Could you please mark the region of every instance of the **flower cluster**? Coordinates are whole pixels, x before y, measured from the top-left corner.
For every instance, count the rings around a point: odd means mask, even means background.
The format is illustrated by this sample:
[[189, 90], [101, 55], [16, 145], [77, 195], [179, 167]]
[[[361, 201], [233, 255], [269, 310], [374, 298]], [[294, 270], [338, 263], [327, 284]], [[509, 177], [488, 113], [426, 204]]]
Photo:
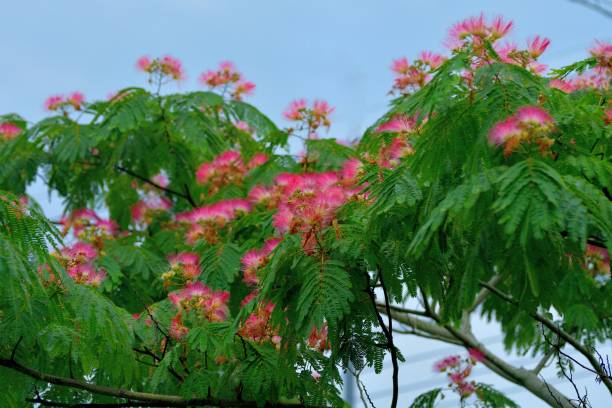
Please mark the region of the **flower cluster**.
[[538, 62], [537, 60], [544, 52], [550, 44], [550, 39], [536, 36], [527, 41], [527, 49], [519, 49], [516, 44], [508, 43], [500, 45], [496, 44], [494, 48], [502, 61], [509, 64], [519, 65], [537, 74], [545, 73], [547, 66]]
[[489, 131], [489, 139], [490, 143], [498, 146], [504, 145], [504, 155], [508, 156], [519, 147], [522, 143], [536, 143], [543, 155], [555, 141], [547, 136], [554, 130], [554, 120], [544, 109], [534, 106], [525, 106], [517, 110], [516, 114], [497, 124]]
[[248, 171], [265, 163], [269, 158], [263, 153], [256, 153], [246, 165], [239, 152], [231, 150], [220, 154], [210, 162], [206, 162], [201, 164], [196, 173], [196, 179], [199, 184], [205, 184], [208, 188], [208, 195], [216, 194], [222, 187], [232, 184], [240, 185], [244, 177]]
[[222, 94], [229, 93], [231, 97], [236, 100], [241, 100], [244, 95], [252, 95], [256, 85], [252, 82], [245, 80], [240, 72], [237, 71], [233, 63], [228, 61], [225, 61], [220, 63], [217, 70], [210, 70], [201, 74], [200, 78], [200, 82], [212, 89], [222, 88]]
[[63, 235], [66, 235], [72, 227], [74, 237], [80, 240], [93, 243], [99, 249], [103, 247], [103, 240], [108, 239], [112, 239], [117, 233], [118, 227], [114, 221], [101, 218], [96, 212], [90, 209], [80, 209], [73, 212], [69, 215], [62, 218], [60, 222], [63, 227]]
[[[282, 339], [278, 334], [278, 329], [271, 324], [270, 319], [275, 306], [272, 302], [266, 302], [264, 301], [257, 304], [253, 312], [245, 319], [238, 332], [245, 339], [259, 343], [270, 342], [278, 347]], [[253, 292], [244, 298], [241, 304], [243, 307], [256, 297], [257, 292]]]
[[[104, 269], [97, 269], [93, 263], [98, 254], [98, 250], [92, 244], [84, 242], [78, 242], [70, 246], [65, 248], [59, 253], [52, 254], [66, 270], [68, 275], [77, 283], [98, 287], [106, 276]], [[60, 282], [51, 270], [47, 268], [49, 275], [47, 280], [51, 282]]]
[[417, 136], [421, 128], [427, 120], [427, 116], [419, 121], [418, 113], [412, 116], [402, 114], [398, 114], [376, 128], [376, 133], [390, 133], [396, 135], [389, 143], [383, 142], [378, 154], [378, 157], [374, 158], [366, 157], [370, 162], [376, 163], [379, 167], [391, 168], [396, 167], [402, 158], [407, 157], [415, 152], [409, 141], [411, 137]]
[[328, 326], [325, 322], [321, 329], [319, 330], [315, 327], [313, 327], [307, 341], [308, 346], [313, 349], [322, 352], [331, 348], [328, 337]]
[[407, 58], [403, 57], [393, 61], [391, 68], [395, 76], [393, 88], [391, 92], [397, 92], [401, 94], [409, 94], [423, 87], [431, 78], [431, 73], [439, 67], [447, 59], [444, 56], [427, 51], [423, 51], [412, 65], [409, 63]]
[[6, 141], [14, 139], [21, 133], [22, 129], [16, 125], [8, 122], [3, 122], [5, 123], [0, 123], [0, 141]]
[[76, 110], [80, 110], [84, 102], [85, 97], [81, 92], [75, 91], [66, 97], [62, 95], [54, 95], [49, 97], [45, 100], [44, 105], [45, 109], [49, 111], [62, 111], [64, 115], [68, 114], [70, 108]]
[[592, 57], [596, 58], [597, 64], [592, 70], [567, 80], [555, 79], [550, 81], [549, 85], [566, 93], [570, 93], [582, 89], [586, 89], [590, 88], [606, 90], [609, 88], [612, 75], [612, 44], [604, 42], [597, 41], [595, 46], [589, 50]]
[[176, 339], [180, 339], [188, 331], [183, 323], [183, 317], [188, 314], [197, 318], [212, 322], [220, 322], [226, 320], [229, 312], [227, 303], [229, 299], [229, 292], [225, 291], [214, 291], [200, 281], [187, 283], [182, 289], [169, 293], [168, 298], [178, 309], [178, 313], [174, 318], [172, 323], [171, 332]]
[[456, 51], [471, 46], [475, 50], [484, 47], [485, 42], [493, 43], [507, 35], [513, 27], [513, 22], [509, 21], [505, 21], [502, 17], [496, 17], [488, 23], [482, 13], [480, 16], [468, 18], [455, 24], [450, 28], [446, 42], [446, 46], [452, 50]]
[[[172, 202], [169, 198], [164, 197], [159, 194], [159, 189], [148, 184], [144, 184], [140, 187], [143, 191], [140, 200], [131, 207], [131, 211], [132, 219], [137, 223], [147, 225], [151, 223], [155, 217], [168, 211], [172, 206]], [[167, 177], [164, 173], [160, 173], [152, 177], [151, 181], [161, 188], [165, 188], [169, 185], [169, 181]], [[138, 187], [138, 185], [134, 183], [134, 188]]]
[[176, 282], [180, 284], [183, 284], [187, 282], [193, 282], [201, 273], [198, 254], [190, 252], [183, 252], [167, 257], [171, 268], [161, 276], [165, 286], [169, 286], [171, 283]]
[[147, 56], [144, 56], [138, 59], [136, 65], [139, 70], [149, 73], [152, 77], [156, 77], [157, 80], [162, 81], [167, 78], [175, 80], [181, 80], [185, 79], [185, 75], [181, 61], [171, 56], [168, 55], [160, 58], [152, 59]]
[[269, 257], [272, 252], [280, 242], [280, 238], [271, 238], [265, 242], [264, 246], [260, 249], [254, 249], [246, 252], [242, 258], [241, 261], [243, 272], [243, 280], [248, 285], [257, 285], [259, 282], [257, 275], [258, 271], [262, 269], [269, 261]]
[[325, 100], [314, 100], [310, 108], [305, 99], [300, 99], [292, 102], [282, 114], [287, 120], [298, 123], [296, 127], [287, 129], [290, 133], [301, 131], [305, 131], [308, 138], [317, 138], [316, 130], [322, 127], [329, 128], [331, 125], [330, 115], [335, 110]]
[[464, 359], [457, 355], [447, 357], [439, 361], [434, 364], [434, 370], [438, 372], [446, 372], [449, 382], [449, 387], [459, 394], [462, 399], [469, 398], [477, 389], [477, 384], [473, 381], [466, 381], [472, 372], [473, 367], [479, 362], [484, 361], [485, 357], [481, 351], [474, 348], [468, 349], [468, 356]]
[[188, 244], [194, 244], [202, 239], [212, 244], [218, 242], [220, 230], [228, 223], [240, 215], [250, 212], [252, 206], [248, 201], [240, 199], [230, 199], [228, 200], [222, 200], [215, 203], [186, 212], [177, 214], [175, 218], [178, 223], [186, 227], [186, 240]]

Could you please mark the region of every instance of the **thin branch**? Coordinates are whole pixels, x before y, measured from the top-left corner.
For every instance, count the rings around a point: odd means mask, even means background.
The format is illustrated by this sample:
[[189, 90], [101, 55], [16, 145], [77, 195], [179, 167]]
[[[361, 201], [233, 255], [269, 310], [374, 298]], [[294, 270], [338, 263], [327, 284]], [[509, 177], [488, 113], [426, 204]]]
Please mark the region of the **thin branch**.
[[[233, 407], [258, 407], [262, 406], [261, 401], [239, 401], [208, 398], [199, 398], [187, 399], [177, 395], [158, 394], [132, 391], [119, 388], [115, 388], [99, 385], [91, 384], [81, 381], [49, 374], [24, 366], [13, 360], [5, 359], [0, 359], [0, 366], [8, 368], [26, 375], [32, 378], [48, 383], [87, 391], [94, 394], [105, 395], [118, 398], [124, 398], [141, 402], [139, 405], [105, 405], [108, 406], [156, 406], [175, 407], [198, 406]], [[302, 404], [281, 403], [271, 403], [263, 406], [270, 407], [285, 408], [306, 407]], [[90, 405], [69, 405], [67, 406], [88, 406]], [[61, 405], [47, 405], [50, 406], [63, 406]]]
[[568, 0], [570, 1], [581, 5], [594, 11], [606, 17], [611, 18], [612, 18], [612, 10], [610, 10], [601, 5], [599, 1], [595, 0], [596, 1], [580, 0]]
[[541, 359], [531, 371], [535, 374], [539, 374], [549, 361], [552, 356], [554, 356], [555, 352], [554, 350], [550, 350], [549, 352], [544, 355]]
[[[529, 315], [536, 320], [541, 323], [565, 341], [570, 344], [579, 352], [586, 357], [593, 368], [602, 380], [612, 395], [612, 380], [602, 368], [599, 361], [595, 357], [585, 346], [572, 336], [547, 318], [536, 312], [530, 312]], [[510, 296], [498, 290], [498, 289], [483, 282], [480, 282], [480, 285], [486, 288], [503, 300], [518, 307], [518, 302], [516, 301]]]
[[383, 290], [385, 301], [385, 309], [388, 317], [389, 327], [387, 328], [378, 310], [377, 306], [376, 297], [374, 291], [370, 285], [370, 278], [368, 272], [365, 272], [366, 282], [366, 290], [369, 295], [380, 326], [387, 340], [387, 347], [390, 351], [393, 369], [392, 379], [393, 385], [391, 408], [396, 408], [399, 394], [399, 368], [397, 356], [397, 350], [394, 345], [393, 338], [392, 318], [387, 291], [382, 276], [382, 271], [379, 270], [378, 276]]
[[137, 179], [158, 189], [167, 193], [184, 199], [188, 201], [192, 207], [197, 207], [197, 205], [189, 192], [188, 188], [186, 193], [180, 192], [160, 185], [151, 180], [139, 175], [131, 170], [123, 167], [119, 165], [114, 165], [115, 169], [119, 171], [123, 172]]
[[[488, 289], [482, 288], [479, 293], [478, 293], [474, 302], [468, 310], [471, 313], [485, 300], [489, 293]], [[491, 286], [495, 286], [500, 283], [503, 279], [502, 275], [497, 274], [492, 277], [487, 283]]]
[[[392, 310], [403, 313], [407, 313], [420, 316], [427, 317], [428, 317], [428, 314], [424, 311], [406, 308], [401, 307], [394, 305], [389, 305], [389, 308]], [[387, 305], [379, 302], [376, 303], [377, 308], [378, 308], [382, 307], [386, 309]]]

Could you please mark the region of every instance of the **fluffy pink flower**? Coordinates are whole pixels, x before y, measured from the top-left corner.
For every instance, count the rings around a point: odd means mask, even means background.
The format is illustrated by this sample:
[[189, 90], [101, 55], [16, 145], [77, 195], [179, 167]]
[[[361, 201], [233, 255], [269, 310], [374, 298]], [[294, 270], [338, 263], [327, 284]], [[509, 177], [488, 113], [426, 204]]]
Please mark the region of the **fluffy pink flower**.
[[248, 195], [248, 199], [251, 203], [258, 204], [266, 202], [272, 199], [273, 194], [271, 189], [264, 186], [259, 185], [252, 188]]
[[252, 82], [243, 80], [237, 83], [233, 92], [233, 97], [238, 100], [241, 100], [242, 96], [245, 95], [252, 95], [256, 87], [256, 85]]
[[498, 123], [490, 130], [489, 135], [489, 140], [491, 144], [498, 145], [502, 144], [509, 138], [520, 135], [521, 131], [518, 125], [516, 118], [511, 117], [506, 120]]
[[531, 57], [535, 59], [542, 55], [550, 43], [550, 39], [538, 36], [536, 36], [532, 39], [528, 40], [528, 47], [527, 49]]
[[407, 74], [411, 67], [406, 57], [402, 57], [402, 58], [397, 59], [392, 62], [391, 70], [397, 74]]
[[305, 99], [300, 99], [291, 102], [288, 108], [283, 112], [283, 116], [287, 119], [293, 121], [298, 121], [304, 119], [304, 112], [307, 107], [307, 103]]
[[566, 93], [570, 93], [575, 91], [576, 90], [576, 86], [571, 82], [559, 79], [554, 79], [550, 81], [549, 85], [551, 88], [555, 88], [560, 90]]
[[459, 384], [459, 392], [461, 396], [465, 398], [466, 397], [470, 395], [476, 391], [476, 388], [474, 384], [470, 382], [464, 382]]
[[247, 168], [252, 169], [256, 167], [260, 166], [264, 164], [268, 161], [268, 157], [266, 154], [262, 153], [256, 153], [251, 159], [247, 165]]
[[21, 134], [21, 128], [11, 123], [6, 122], [0, 124], [0, 136], [1, 136], [6, 140], [11, 140], [15, 138], [20, 132]]
[[449, 368], [456, 367], [460, 364], [461, 360], [460, 356], [457, 355], [453, 355], [445, 358], [439, 361], [434, 364], [434, 370], [440, 372], [444, 371]]
[[475, 348], [469, 348], [468, 350], [468, 354], [470, 358], [476, 362], [481, 362], [485, 360], [485, 356], [483, 352], [479, 349]]
[[246, 122], [242, 121], [236, 121], [234, 124], [234, 126], [238, 129], [243, 131], [247, 133], [252, 133], [252, 131], [248, 124]]
[[196, 172], [196, 179], [199, 184], [203, 184], [207, 182], [211, 175], [214, 170], [214, 167], [212, 163], [202, 163]]
[[185, 78], [185, 74], [183, 70], [181, 61], [171, 56], [165, 56], [160, 60], [161, 71], [165, 74], [170, 76], [176, 80], [181, 80]]
[[504, 18], [501, 16], [496, 16], [489, 27], [489, 31], [493, 41], [501, 38], [507, 35], [511, 30], [513, 26], [513, 21], [504, 21]]
[[48, 97], [45, 101], [44, 106], [46, 110], [50, 111], [54, 111], [58, 109], [66, 102], [64, 96], [60, 95], [55, 95]]
[[589, 50], [592, 56], [594, 56], [598, 61], [600, 65], [604, 66], [609, 65], [612, 59], [612, 43], [608, 43], [603, 41], [596, 41], [595, 46]]
[[136, 65], [138, 69], [145, 72], [149, 72], [149, 71], [151, 67], [152, 63], [151, 59], [147, 56], [142, 56], [137, 60]]
[[73, 106], [76, 110], [80, 110], [81, 106], [83, 103], [85, 99], [84, 95], [80, 92], [76, 91], [69, 95], [69, 96], [67, 100], [68, 103]]
[[165, 188], [166, 187], [169, 185], [169, 181], [168, 177], [164, 174], [163, 173], [159, 173], [152, 177], [152, 181], [156, 183], [158, 185]]
[[63, 255], [73, 259], [75, 261], [81, 263], [86, 263], [92, 260], [97, 256], [97, 252], [96, 248], [92, 245], [88, 243], [82, 242], [78, 242], [70, 247], [66, 248], [62, 251]]
[[385, 132], [400, 133], [405, 134], [410, 133], [415, 130], [416, 120], [412, 117], [400, 114], [393, 117], [393, 118], [377, 127], [376, 132]]
[[430, 67], [431, 69], [435, 69], [442, 65], [446, 59], [445, 57], [439, 54], [436, 54], [429, 51], [424, 51], [419, 54], [419, 60]]
[[531, 124], [535, 124], [541, 126], [547, 126], [553, 123], [553, 118], [543, 109], [536, 106], [524, 106], [519, 109], [515, 115], [516, 120], [520, 123]]

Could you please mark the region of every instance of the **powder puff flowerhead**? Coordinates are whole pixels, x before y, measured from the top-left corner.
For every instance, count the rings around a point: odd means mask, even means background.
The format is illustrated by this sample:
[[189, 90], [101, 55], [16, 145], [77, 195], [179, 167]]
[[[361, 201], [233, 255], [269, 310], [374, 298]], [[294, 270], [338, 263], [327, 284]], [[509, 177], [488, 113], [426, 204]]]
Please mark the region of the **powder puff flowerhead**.
[[433, 53], [429, 51], [422, 51], [419, 55], [418, 60], [422, 62], [423, 64], [427, 65], [432, 69], [436, 69], [446, 61], [446, 57], [442, 56], [443, 55]]
[[535, 59], [542, 55], [547, 48], [550, 44], [550, 39], [538, 36], [536, 36], [528, 41], [528, 46], [527, 50], [531, 57]]
[[392, 62], [391, 69], [394, 73], [399, 74], [407, 74], [411, 68], [411, 66], [408, 61], [407, 57], [403, 57], [398, 59], [397, 59]]
[[511, 117], [506, 120], [498, 123], [493, 127], [489, 133], [489, 140], [491, 144], [498, 145], [502, 145], [506, 140], [516, 136], [520, 136], [521, 130], [518, 125], [516, 118]]
[[185, 73], [180, 60], [171, 56], [167, 55], [163, 57], [152, 59], [146, 56], [144, 56], [138, 59], [136, 65], [139, 70], [150, 74], [156, 77], [156, 80], [161, 82], [167, 78], [179, 81], [185, 79]]
[[80, 92], [79, 91], [75, 91], [68, 96], [67, 102], [74, 107], [75, 110], [80, 110], [83, 103], [85, 99], [84, 95]]
[[305, 112], [307, 108], [307, 101], [304, 99], [299, 99], [291, 102], [287, 109], [283, 112], [283, 116], [288, 120], [293, 121], [299, 121], [304, 119]]
[[6, 122], [0, 124], [0, 140], [4, 139], [5, 140], [11, 140], [15, 138], [21, 133], [22, 129], [19, 127], [11, 123]]
[[44, 106], [46, 110], [50, 111], [54, 111], [59, 109], [60, 108], [65, 104], [65, 100], [64, 96], [60, 95], [55, 95], [48, 97], [45, 101]]
[[549, 86], [552, 88], [558, 89], [566, 93], [570, 93], [574, 92], [577, 88], [571, 81], [567, 81], [560, 79], [554, 79], [549, 82]]
[[553, 124], [553, 120], [549, 113], [543, 109], [536, 106], [524, 106], [519, 109], [515, 115], [517, 122], [524, 124], [528, 124], [543, 127], [548, 127]]
[[390, 132], [394, 133], [407, 134], [411, 133], [416, 130], [416, 119], [402, 114], [395, 116], [388, 121], [384, 123], [377, 127], [376, 132]]

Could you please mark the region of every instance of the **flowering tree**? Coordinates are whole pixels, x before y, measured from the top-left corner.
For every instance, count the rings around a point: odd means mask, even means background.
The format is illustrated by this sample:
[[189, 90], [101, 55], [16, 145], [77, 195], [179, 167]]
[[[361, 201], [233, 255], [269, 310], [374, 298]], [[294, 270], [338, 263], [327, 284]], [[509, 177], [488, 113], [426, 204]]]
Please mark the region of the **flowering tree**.
[[[255, 89], [228, 61], [199, 77], [207, 91], [162, 94], [165, 84], [185, 79], [180, 61], [171, 57], [138, 59], [137, 67], [148, 75], [150, 90], [134, 87], [121, 90], [105, 101], [87, 102], [81, 93], [48, 98], [45, 107], [56, 114], [32, 125], [15, 114], [1, 116], [0, 127], [0, 331], [0, 400], [3, 406], [21, 406], [25, 400], [43, 405], [166, 406], [340, 406], [341, 371], [351, 369], [357, 376], [367, 366], [379, 372], [388, 353], [393, 367], [392, 407], [397, 407], [400, 353], [393, 340], [399, 331], [464, 346], [469, 357], [451, 356], [436, 364], [465, 404], [514, 408], [515, 404], [489, 386], [468, 379], [474, 364], [483, 364], [502, 377], [521, 386], [551, 406], [574, 407], [586, 401], [564, 395], [537, 375], [543, 366], [554, 359], [565, 374], [576, 365], [588, 371], [612, 393], [610, 367], [594, 347], [610, 336], [612, 288], [608, 251], [612, 242], [609, 84], [612, 48], [600, 42], [591, 52], [592, 57], [544, 77], [547, 68], [537, 61], [550, 42], [535, 36], [524, 49], [499, 42], [513, 26], [511, 22], [479, 16], [453, 25], [448, 37], [449, 58], [425, 51], [411, 65], [405, 57], [393, 63], [395, 99], [389, 112], [352, 144], [320, 138], [334, 110], [324, 101], [294, 100], [283, 114], [291, 125], [283, 130], [243, 99]], [[542, 356], [535, 369], [515, 368], [481, 344], [469, 326], [473, 312], [499, 322], [507, 348]], [[49, 222], [25, 191], [38, 174], [64, 200], [65, 217]], [[415, 399], [413, 407], [432, 407], [442, 390], [436, 389]], [[286, 152], [292, 138], [303, 144], [304, 152], [296, 157]], [[578, 352], [580, 360], [564, 352], [569, 347]]]

